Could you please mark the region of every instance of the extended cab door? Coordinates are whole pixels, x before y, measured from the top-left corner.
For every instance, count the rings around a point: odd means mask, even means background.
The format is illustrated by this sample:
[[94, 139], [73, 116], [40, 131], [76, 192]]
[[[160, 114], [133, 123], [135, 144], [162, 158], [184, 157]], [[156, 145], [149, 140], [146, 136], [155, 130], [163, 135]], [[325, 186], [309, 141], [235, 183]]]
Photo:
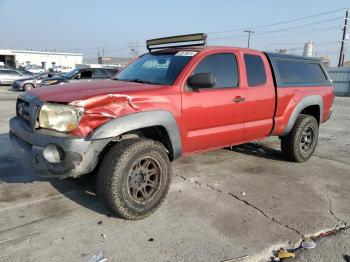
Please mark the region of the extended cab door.
[[182, 120], [184, 129], [183, 140], [184, 138], [183, 149], [185, 154], [209, 149], [222, 147], [243, 141], [244, 138], [245, 90], [240, 84], [239, 77], [239, 68], [236, 54], [232, 52], [224, 53], [211, 53], [200, 59], [196, 63], [190, 75], [201, 73], [212, 73], [216, 79], [216, 83], [214, 87], [208, 88], [193, 89], [186, 82], [182, 95]]
[[244, 53], [243, 58], [245, 66], [245, 73], [246, 77], [244, 83], [246, 86], [246, 104], [245, 127], [245, 140], [248, 141], [268, 136], [272, 130], [275, 107], [275, 89], [269, 64], [265, 55], [259, 52], [250, 51], [250, 53]]

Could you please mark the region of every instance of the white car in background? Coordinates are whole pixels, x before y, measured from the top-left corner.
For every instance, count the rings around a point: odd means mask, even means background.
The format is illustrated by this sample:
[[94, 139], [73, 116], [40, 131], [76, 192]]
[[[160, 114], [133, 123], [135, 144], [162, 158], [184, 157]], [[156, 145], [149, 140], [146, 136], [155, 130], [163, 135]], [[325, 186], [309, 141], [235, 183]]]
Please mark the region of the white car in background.
[[44, 70], [42, 67], [35, 65], [29, 65], [25, 67], [26, 70], [32, 73], [37, 74], [45, 72], [45, 68]]
[[73, 69], [72, 67], [64, 66], [56, 66], [53, 68], [53, 72], [63, 73], [67, 73], [71, 71]]

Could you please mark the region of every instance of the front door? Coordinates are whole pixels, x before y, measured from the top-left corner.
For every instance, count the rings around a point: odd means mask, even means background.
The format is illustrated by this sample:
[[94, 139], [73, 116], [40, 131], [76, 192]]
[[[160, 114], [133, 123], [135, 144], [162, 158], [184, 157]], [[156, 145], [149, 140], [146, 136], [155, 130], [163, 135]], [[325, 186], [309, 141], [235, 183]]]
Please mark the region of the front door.
[[212, 73], [216, 79], [216, 83], [214, 87], [208, 88], [203, 88], [194, 90], [187, 86], [182, 94], [182, 119], [184, 131], [184, 141], [183, 150], [185, 154], [214, 148], [218, 148], [240, 142], [244, 140], [245, 90], [239, 85], [237, 60], [234, 53], [221, 53], [209, 55], [202, 59], [196, 66], [191, 75], [199, 73]]

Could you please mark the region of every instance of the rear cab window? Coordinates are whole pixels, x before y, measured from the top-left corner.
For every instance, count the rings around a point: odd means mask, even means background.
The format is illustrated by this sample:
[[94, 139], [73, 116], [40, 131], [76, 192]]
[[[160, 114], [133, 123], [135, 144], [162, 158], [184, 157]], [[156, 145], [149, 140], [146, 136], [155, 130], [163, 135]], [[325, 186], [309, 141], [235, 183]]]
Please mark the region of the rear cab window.
[[300, 87], [317, 86], [328, 86], [332, 85], [330, 80], [321, 60], [314, 58], [293, 56], [289, 55], [282, 55], [278, 54], [266, 53], [267, 56], [271, 63], [275, 78], [276, 85], [279, 87], [291, 87], [296, 86]]
[[281, 60], [277, 61], [277, 65], [279, 72], [281, 78], [283, 82], [288, 83], [303, 83], [321, 82], [327, 80], [327, 79], [319, 64], [315, 63], [300, 61], [295, 61]]
[[233, 54], [225, 53], [220, 54], [216, 54], [210, 55], [204, 58], [196, 67], [192, 74], [203, 73], [212, 73], [216, 79], [216, 84], [213, 88], [219, 88], [238, 87], [239, 82], [238, 77], [238, 72], [236, 56]]

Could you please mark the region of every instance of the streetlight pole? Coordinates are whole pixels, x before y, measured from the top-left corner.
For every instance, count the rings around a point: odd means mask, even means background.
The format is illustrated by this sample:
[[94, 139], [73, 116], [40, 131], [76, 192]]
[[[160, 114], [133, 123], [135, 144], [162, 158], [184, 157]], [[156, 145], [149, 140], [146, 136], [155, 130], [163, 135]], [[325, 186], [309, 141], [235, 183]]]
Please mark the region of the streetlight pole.
[[251, 34], [255, 33], [255, 31], [251, 30], [246, 30], [243, 32], [248, 33], [248, 41], [247, 46], [249, 49], [250, 46], [250, 42]]

